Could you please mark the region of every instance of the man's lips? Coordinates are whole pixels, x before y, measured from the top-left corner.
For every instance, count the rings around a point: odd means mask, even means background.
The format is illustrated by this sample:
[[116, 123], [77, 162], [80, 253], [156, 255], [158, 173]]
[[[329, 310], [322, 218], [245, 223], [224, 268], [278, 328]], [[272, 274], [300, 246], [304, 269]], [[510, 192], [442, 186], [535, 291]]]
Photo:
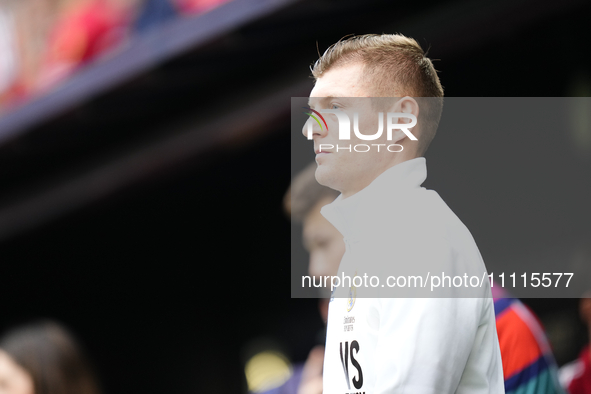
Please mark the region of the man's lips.
[[315, 154], [326, 153], [332, 153], [332, 152], [325, 150], [316, 149], [315, 152]]

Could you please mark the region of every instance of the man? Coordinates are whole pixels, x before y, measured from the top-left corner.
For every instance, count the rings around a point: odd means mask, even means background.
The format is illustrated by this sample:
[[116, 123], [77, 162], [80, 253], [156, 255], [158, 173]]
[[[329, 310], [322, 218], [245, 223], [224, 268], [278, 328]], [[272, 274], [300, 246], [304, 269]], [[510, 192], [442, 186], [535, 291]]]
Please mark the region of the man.
[[[579, 358], [563, 366], [560, 370], [560, 380], [564, 387], [568, 390], [570, 394], [591, 394], [591, 357], [590, 346], [588, 343], [580, 352]], [[580, 300], [579, 309], [581, 318], [587, 326], [589, 330], [589, 337], [591, 340], [591, 292], [589, 292]]]
[[[355, 277], [365, 272], [393, 273], [397, 270], [433, 268], [441, 272], [469, 275], [486, 272], [481, 256], [469, 232], [436, 193], [420, 187], [426, 176], [425, 152], [435, 133], [441, 112], [443, 90], [431, 62], [415, 41], [400, 35], [369, 35], [343, 40], [332, 46], [314, 65], [313, 72], [316, 82], [310, 95], [309, 108], [320, 113], [334, 113], [324, 117], [325, 126], [313, 125], [312, 134], [318, 167], [315, 174], [318, 182], [340, 192], [340, 196], [320, 211], [344, 237], [346, 250], [339, 267], [339, 274]], [[460, 289], [448, 289], [446, 298], [388, 298], [380, 287], [358, 289], [350, 283], [348, 291], [337, 288], [329, 306], [323, 377], [323, 393], [332, 393], [504, 393], [503, 374], [490, 287], [487, 281], [476, 297], [464, 298]], [[345, 112], [352, 119], [357, 111], [367, 116], [357, 116], [359, 130], [380, 130], [380, 119], [367, 114], [387, 113], [389, 132], [374, 139], [377, 147], [389, 147], [360, 153], [355, 149], [339, 149], [339, 116], [335, 110]], [[358, 100], [364, 97], [400, 97], [400, 99]], [[348, 142], [367, 142], [356, 133]], [[419, 97], [435, 97], [430, 102]], [[304, 127], [303, 132], [307, 137], [309, 128]], [[400, 127], [392, 131], [392, 123]]]
[[[330, 203], [339, 195], [336, 191], [321, 185], [315, 179], [316, 164], [312, 163], [294, 178], [284, 198], [284, 207], [287, 214], [294, 221], [303, 224], [303, 244], [309, 255], [308, 271], [311, 276], [320, 277], [328, 275], [336, 275], [342, 257], [345, 251], [342, 235], [320, 213], [321, 207]], [[266, 394], [322, 394], [322, 371], [324, 355], [324, 346], [318, 345], [311, 350], [305, 363], [295, 365], [291, 377], [283, 384], [264, 393]], [[324, 294], [325, 297], [319, 299], [319, 311], [323, 321], [326, 325], [328, 313], [328, 294]]]
[[[536, 315], [517, 299], [512, 298], [495, 283], [493, 290], [497, 331], [501, 349], [505, 390], [507, 393], [554, 394], [564, 393], [558, 381], [555, 361], [545, 333]], [[340, 233], [319, 213], [322, 207], [331, 203], [339, 195], [336, 191], [318, 184], [315, 178], [316, 163], [311, 163], [294, 178], [285, 197], [285, 206], [292, 219], [302, 223], [304, 245], [309, 254], [309, 274], [319, 277], [336, 275], [345, 248]], [[318, 360], [320, 349], [314, 349], [306, 363], [307, 374], [293, 385], [299, 388], [298, 394], [317, 394], [321, 393], [322, 370]], [[327, 303], [321, 300], [321, 314], [326, 319]], [[581, 314], [591, 321], [591, 313], [584, 313], [584, 307]]]

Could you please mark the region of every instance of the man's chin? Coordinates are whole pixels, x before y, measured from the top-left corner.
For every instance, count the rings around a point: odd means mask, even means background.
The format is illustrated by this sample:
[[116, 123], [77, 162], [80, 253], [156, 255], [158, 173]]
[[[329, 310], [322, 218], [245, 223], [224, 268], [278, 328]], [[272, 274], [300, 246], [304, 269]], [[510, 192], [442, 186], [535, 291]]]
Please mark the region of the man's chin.
[[325, 164], [319, 164], [316, 170], [315, 175], [317, 182], [322, 185], [333, 189], [338, 190], [336, 187], [338, 182], [335, 182], [335, 177], [329, 165]]

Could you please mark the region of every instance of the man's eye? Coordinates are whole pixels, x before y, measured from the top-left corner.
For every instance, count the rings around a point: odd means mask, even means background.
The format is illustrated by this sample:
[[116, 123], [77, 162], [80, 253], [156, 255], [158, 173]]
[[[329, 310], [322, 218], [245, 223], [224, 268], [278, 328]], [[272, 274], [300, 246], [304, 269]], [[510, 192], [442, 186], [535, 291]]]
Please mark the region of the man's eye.
[[340, 107], [336, 104], [332, 104], [332, 109], [340, 109]]

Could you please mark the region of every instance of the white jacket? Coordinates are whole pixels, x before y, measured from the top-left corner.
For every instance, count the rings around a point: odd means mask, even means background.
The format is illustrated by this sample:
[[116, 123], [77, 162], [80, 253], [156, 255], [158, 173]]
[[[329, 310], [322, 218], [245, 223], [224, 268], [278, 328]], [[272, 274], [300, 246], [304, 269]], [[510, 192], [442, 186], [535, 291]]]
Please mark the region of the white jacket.
[[[434, 393], [460, 393], [475, 394], [504, 393], [502, 363], [496, 330], [494, 309], [488, 277], [477, 290], [450, 287], [447, 298], [425, 296], [429, 289], [398, 289], [399, 293], [392, 293], [392, 289], [382, 286], [386, 274], [395, 276], [427, 271], [432, 275], [444, 273], [451, 276], [478, 275], [486, 271], [482, 258], [469, 231], [436, 193], [420, 186], [426, 178], [425, 158], [416, 158], [388, 169], [363, 190], [346, 199], [340, 196], [332, 203], [324, 207], [321, 212], [344, 236], [346, 248], [339, 270], [339, 275], [359, 276], [376, 274], [380, 280], [379, 286], [337, 288], [329, 305], [329, 311], [323, 377], [323, 394], [365, 393], [370, 394], [395, 393], [421, 394]], [[459, 298], [467, 295], [472, 298]]]

